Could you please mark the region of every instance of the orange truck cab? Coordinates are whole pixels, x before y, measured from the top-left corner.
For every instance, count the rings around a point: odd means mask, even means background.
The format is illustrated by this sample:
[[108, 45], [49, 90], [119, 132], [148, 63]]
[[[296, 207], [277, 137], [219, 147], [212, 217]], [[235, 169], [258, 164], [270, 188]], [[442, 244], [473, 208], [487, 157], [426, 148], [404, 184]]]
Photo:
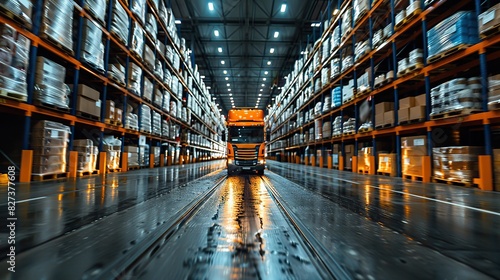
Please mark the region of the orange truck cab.
[[227, 143], [228, 148], [227, 155], [227, 166], [228, 174], [244, 171], [256, 172], [260, 175], [264, 174], [265, 164], [265, 140], [264, 111], [261, 109], [247, 108], [234, 108], [229, 110], [227, 121], [227, 130], [228, 128]]

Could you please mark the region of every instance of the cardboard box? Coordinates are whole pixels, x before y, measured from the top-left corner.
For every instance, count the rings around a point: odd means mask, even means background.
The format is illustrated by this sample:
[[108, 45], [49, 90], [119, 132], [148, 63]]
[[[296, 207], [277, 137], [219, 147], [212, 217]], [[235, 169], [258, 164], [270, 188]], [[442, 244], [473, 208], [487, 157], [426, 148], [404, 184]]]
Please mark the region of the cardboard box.
[[401, 140], [402, 156], [404, 157], [419, 156], [425, 156], [428, 154], [427, 151], [427, 136], [423, 135], [425, 136], [402, 137]]
[[384, 121], [384, 113], [380, 113], [382, 114], [376, 114], [375, 117], [375, 126], [377, 127], [385, 124]]
[[414, 98], [414, 102], [415, 102], [414, 106], [426, 106], [426, 94], [421, 94], [423, 95], [419, 95], [415, 97]]
[[[99, 91], [95, 90], [92, 88], [88, 86], [81, 84], [79, 84], [76, 90], [79, 96], [83, 96], [89, 99], [97, 101], [100, 97], [100, 95]], [[71, 88], [69, 89], [73, 89], [73, 85], [72, 84], [68, 84], [68, 86]]]
[[105, 117], [106, 119], [115, 120], [115, 106], [114, 102], [110, 100], [106, 100], [106, 112]]
[[479, 15], [478, 20], [480, 33], [482, 33], [500, 24], [500, 3], [496, 5], [489, 9], [485, 12]]
[[346, 154], [349, 153], [353, 153], [354, 149], [354, 145], [345, 145], [344, 148]]
[[398, 119], [399, 123], [410, 120], [410, 108], [403, 108], [398, 110]]
[[101, 102], [99, 99], [98, 101], [89, 99], [83, 96], [78, 96], [77, 99], [77, 104], [76, 109], [78, 112], [82, 112], [93, 116], [100, 117], [101, 115]]
[[406, 97], [408, 98], [403, 98], [399, 100], [399, 109], [403, 109], [410, 108], [414, 106], [415, 106], [415, 98], [413, 97]]
[[131, 153], [137, 153], [139, 152], [139, 148], [136, 146], [124, 146], [124, 152]]
[[122, 119], [123, 115], [123, 110], [118, 108], [115, 108], [115, 111], [114, 118], [116, 121], [120, 121], [121, 122], [123, 118]]
[[387, 112], [394, 109], [394, 103], [392, 102], [383, 102], [375, 105], [375, 114], [379, 114]]
[[389, 111], [384, 113], [384, 124], [394, 124], [394, 111]]
[[409, 113], [409, 120], [425, 119], [426, 115], [426, 106], [418, 106], [410, 108]]

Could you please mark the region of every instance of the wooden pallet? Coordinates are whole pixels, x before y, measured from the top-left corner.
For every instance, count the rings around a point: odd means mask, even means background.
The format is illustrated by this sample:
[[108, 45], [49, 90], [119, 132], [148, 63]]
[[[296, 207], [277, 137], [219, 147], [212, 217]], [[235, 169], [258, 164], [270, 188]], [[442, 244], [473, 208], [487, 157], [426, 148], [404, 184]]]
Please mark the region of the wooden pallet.
[[11, 99], [18, 100], [16, 101], [26, 102], [27, 100], [27, 95], [23, 93], [21, 93], [9, 90], [0, 88], [0, 96], [5, 97]]
[[142, 61], [142, 58], [136, 51], [132, 50], [130, 52], [132, 55], [133, 56], [140, 61]]
[[466, 49], [471, 46], [468, 44], [461, 44], [446, 50], [433, 56], [428, 58], [428, 62], [430, 63], [434, 63], [435, 62], [451, 55], [459, 51]]
[[143, 129], [139, 129], [139, 132], [144, 133], [150, 134], [153, 132], [149, 131]]
[[394, 125], [392, 124], [384, 124], [376, 126], [376, 129], [380, 129], [392, 127]]
[[120, 37], [120, 35], [113, 30], [110, 30], [110, 34], [118, 41], [120, 42], [125, 46], [127, 46], [127, 42]]
[[417, 74], [419, 73], [415, 73], [423, 68], [423, 64], [419, 63], [416, 63], [418, 64], [415, 64], [406, 68], [404, 71], [402, 71], [399, 73], [398, 74], [399, 77], [403, 77], [409, 75], [413, 73]]
[[369, 170], [366, 170], [362, 168], [359, 168], [357, 173], [365, 174], [369, 174]]
[[423, 181], [423, 176], [419, 175], [407, 174], [403, 174], [402, 177], [404, 179], [415, 181]]
[[73, 49], [67, 47], [62, 44], [54, 39], [50, 36], [44, 33], [43, 33], [39, 36], [42, 38], [50, 44], [58, 48], [68, 55], [74, 57], [75, 54], [74, 53]]
[[498, 102], [494, 103], [488, 104], [488, 110], [496, 110], [500, 109], [500, 102]]
[[32, 28], [32, 24], [28, 21], [22, 17], [14, 13], [13, 12], [2, 5], [0, 5], [0, 13], [13, 21], [20, 24], [20, 25], [29, 28], [27, 29], [31, 29]]
[[109, 79], [118, 85], [122, 87], [124, 87], [127, 85], [122, 81], [121, 81], [116, 77], [111, 73], [113, 72], [107, 72], [109, 73], [108, 78]]
[[388, 84], [393, 82], [393, 78], [389, 78], [391, 79], [386, 79], [380, 83], [375, 85], [374, 84], [374, 89], [377, 89], [382, 87]]
[[332, 138], [338, 138], [342, 137], [342, 134], [338, 135], [339, 134], [335, 135], [332, 135]]
[[93, 171], [77, 171], [77, 177], [80, 177], [94, 175], [99, 175], [100, 173], [100, 171], [99, 170], [95, 170]]
[[358, 130], [358, 133], [367, 133], [373, 131], [373, 128], [369, 127], [371, 128], [363, 128]]
[[345, 104], [354, 100], [355, 99], [355, 95], [357, 94], [353, 93], [353, 96], [348, 99], [342, 101], [345, 101], [343, 103]]
[[83, 112], [77, 111], [76, 114], [77, 116], [92, 120], [97, 121], [101, 120], [100, 119], [99, 117], [89, 114], [85, 112]]
[[419, 119], [416, 119], [403, 121], [399, 122], [399, 125], [404, 125], [418, 123], [424, 122], [426, 120], [423, 118]]
[[393, 175], [394, 175], [393, 173], [389, 172], [377, 172], [377, 175], [383, 176], [394, 177]]
[[455, 110], [441, 113], [430, 116], [431, 120], [442, 119], [454, 117], [465, 116], [474, 113], [478, 113], [482, 112], [482, 110], [476, 109], [461, 109], [459, 110]]
[[343, 135], [346, 136], [353, 135], [357, 133], [354, 131], [350, 131], [348, 132], [344, 132]]
[[480, 35], [481, 40], [482, 39], [485, 39], [492, 36], [497, 34], [500, 33], [500, 24], [498, 24], [488, 29], [483, 31]]
[[461, 186], [470, 187], [474, 186], [475, 185], [471, 182], [465, 182], [461, 181], [444, 179], [433, 177], [432, 176], [432, 181], [435, 183], [441, 183], [451, 185]]
[[53, 180], [57, 179], [68, 178], [69, 176], [69, 172], [64, 172], [62, 173], [43, 174], [32, 174], [32, 180], [35, 181], [42, 181]]
[[141, 166], [128, 166], [128, 170], [136, 170], [141, 169]]
[[[104, 122], [107, 124], [111, 125], [118, 126], [119, 121], [115, 120], [108, 119], [104, 119]], [[121, 125], [121, 122], [120, 123]]]
[[114, 173], [121, 172], [121, 168], [118, 168], [114, 169], [107, 169], [107, 173]]
[[124, 125], [124, 128], [128, 130], [136, 132], [134, 131], [138, 131], [139, 130], [135, 128], [131, 128], [129, 125], [125, 124], [127, 125]]
[[356, 93], [356, 98], [369, 94], [371, 91], [371, 89], [367, 89]]
[[411, 21], [419, 15], [422, 11], [420, 8], [417, 8], [411, 13], [405, 17], [402, 21], [395, 25], [394, 30], [395, 28], [395, 32], [396, 31], [406, 24]]
[[62, 108], [55, 105], [50, 104], [37, 100], [33, 102], [35, 103], [34, 104], [41, 107], [45, 107], [45, 108], [54, 110], [65, 113], [69, 113], [70, 111], [70, 109], [68, 108]]

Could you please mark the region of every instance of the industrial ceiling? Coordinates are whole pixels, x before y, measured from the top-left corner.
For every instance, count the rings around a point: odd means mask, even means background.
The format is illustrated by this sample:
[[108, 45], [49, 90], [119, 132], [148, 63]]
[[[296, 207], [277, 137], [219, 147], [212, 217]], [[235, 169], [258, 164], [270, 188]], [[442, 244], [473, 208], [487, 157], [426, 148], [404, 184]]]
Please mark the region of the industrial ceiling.
[[328, 10], [338, 6], [336, 1], [325, 0], [172, 0], [171, 5], [176, 19], [180, 20], [180, 35], [186, 39], [187, 46], [193, 51], [194, 61], [199, 66], [200, 72], [214, 99], [224, 116], [231, 107], [256, 107], [264, 109], [271, 103], [285, 82], [284, 77], [292, 71], [294, 63], [308, 44], [313, 44], [321, 35], [320, 19], [328, 19]]

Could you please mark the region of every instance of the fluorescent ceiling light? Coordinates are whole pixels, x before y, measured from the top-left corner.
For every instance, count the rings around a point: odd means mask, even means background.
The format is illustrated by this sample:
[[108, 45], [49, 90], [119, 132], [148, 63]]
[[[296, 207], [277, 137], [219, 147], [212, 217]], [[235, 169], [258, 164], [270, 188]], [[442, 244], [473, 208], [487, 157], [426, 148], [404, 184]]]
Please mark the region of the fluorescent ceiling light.
[[263, 92], [263, 89], [260, 89], [260, 92]]
[[229, 88], [228, 91], [229, 93], [231, 90], [231, 88]]
[[284, 13], [286, 11], [287, 7], [287, 6], [284, 2], [281, 6], [280, 11], [282, 13]]
[[221, 64], [224, 65], [225, 63], [224, 59], [223, 61], [222, 59]]
[[279, 37], [279, 33], [280, 32], [276, 31], [274, 33], [274, 38], [278, 38]]
[[181, 20], [175, 20], [175, 24], [180, 25], [181, 24]]
[[225, 77], [226, 82], [228, 79], [229, 81], [229, 77]]
[[205, 79], [206, 77], [203, 75], [200, 76], [201, 79]]
[[208, 5], [210, 11], [213, 11], [214, 9], [214, 4], [211, 2], [209, 2]]
[[227, 83], [227, 87], [230, 87], [230, 85], [231, 84]]
[[223, 73], [226, 74], [228, 73], [227, 70], [224, 70]]
[[266, 71], [264, 73], [265, 75], [269, 75], [267, 74], [270, 72]]
[[232, 94], [229, 94], [230, 97], [231, 95], [231, 99], [233, 99], [232, 96]]
[[273, 62], [269, 61], [268, 60], [267, 65], [271, 65], [271, 63]]
[[216, 28], [216, 30], [214, 30], [214, 34], [217, 38], [220, 34], [219, 32]]
[[206, 89], [209, 90], [212, 88], [209, 86], [207, 86]]
[[260, 97], [263, 95], [261, 94], [257, 95]]
[[258, 100], [259, 102], [261, 98], [259, 96]]
[[218, 47], [218, 52], [221, 53], [223, 52], [222, 47]]
[[262, 87], [265, 87], [265, 84], [262, 84]]
[[272, 55], [275, 51], [275, 49], [274, 48], [270, 48], [270, 52]]
[[268, 78], [263, 78], [263, 81], [266, 81], [267, 79]]

